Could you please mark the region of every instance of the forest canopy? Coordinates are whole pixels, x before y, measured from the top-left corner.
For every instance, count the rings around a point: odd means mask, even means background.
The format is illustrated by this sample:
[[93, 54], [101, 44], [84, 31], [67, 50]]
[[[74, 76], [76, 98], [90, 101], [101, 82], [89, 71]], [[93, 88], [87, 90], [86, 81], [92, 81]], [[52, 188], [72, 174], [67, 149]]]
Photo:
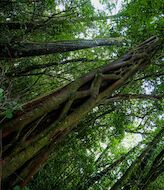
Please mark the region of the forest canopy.
[[164, 5], [163, 0], [41, 0], [0, 0], [0, 115], [1, 145], [1, 187], [5, 190], [97, 190], [164, 190], [164, 115], [163, 111], [164, 103], [164, 88], [163, 81], [164, 77], [163, 38], [163, 15]]

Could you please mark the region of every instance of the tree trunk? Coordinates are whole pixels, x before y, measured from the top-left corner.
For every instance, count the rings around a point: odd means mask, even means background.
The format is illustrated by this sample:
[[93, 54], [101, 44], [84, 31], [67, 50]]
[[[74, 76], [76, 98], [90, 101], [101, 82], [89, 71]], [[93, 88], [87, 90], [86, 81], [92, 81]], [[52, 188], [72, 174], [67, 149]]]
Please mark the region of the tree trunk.
[[21, 68], [19, 67], [20, 68], [15, 68], [12, 70], [4, 74], [8, 77], [17, 77], [21, 76], [20, 77], [25, 75], [26, 76], [27, 76], [27, 72], [28, 73], [35, 70], [39, 69], [43, 69], [59, 65], [61, 65], [73, 63], [80, 62], [80, 63], [91, 62], [95, 62], [99, 60], [95, 59], [90, 59], [84, 58], [80, 58], [78, 59], [74, 59], [66, 60], [59, 62], [51, 62], [43, 64], [33, 64], [33, 65]]
[[133, 148], [129, 151], [129, 152], [123, 155], [118, 159], [111, 164], [100, 171], [96, 173], [91, 175], [92, 176], [87, 176], [85, 181], [83, 182], [81, 182], [77, 185], [76, 190], [86, 190], [90, 188], [88, 187], [92, 187], [96, 182], [98, 182], [104, 177], [108, 174], [114, 169], [121, 163], [125, 160], [127, 156], [131, 154], [135, 150], [137, 146]]
[[[141, 154], [132, 164], [127, 170], [121, 178], [117, 181], [116, 182], [111, 189], [112, 190], [119, 190], [123, 188], [123, 190], [128, 190], [135, 186], [135, 178], [137, 182], [138, 181], [139, 181], [138, 178], [136, 178], [135, 174], [139, 172], [139, 177], [141, 181], [140, 182], [138, 186], [138, 189], [142, 189], [143, 190], [161, 174], [164, 170], [163, 165], [164, 167], [164, 163], [163, 159], [164, 155], [164, 150], [161, 151], [155, 159], [152, 164], [152, 166], [148, 173], [145, 177], [141, 178], [142, 174], [144, 176], [147, 172], [145, 168], [144, 166], [143, 168], [143, 162], [146, 166], [154, 151], [157, 145], [160, 141], [163, 136], [164, 130], [164, 129], [162, 129], [147, 146], [143, 151]], [[139, 144], [137, 146], [133, 148], [127, 153], [123, 155], [117, 160], [110, 165], [101, 170], [101, 171], [86, 177], [86, 179], [83, 183], [82, 181], [77, 185], [76, 190], [86, 190], [93, 186], [94, 184], [95, 183], [100, 181], [104, 176], [108, 174], [116, 167], [122, 162], [126, 159], [126, 157], [132, 153], [137, 148]], [[125, 184], [128, 183], [128, 185]], [[141, 171], [142, 168], [142, 173]]]
[[157, 176], [160, 176], [164, 171], [164, 150], [162, 150], [156, 157], [153, 162], [149, 171], [145, 177], [143, 177], [139, 185], [139, 189], [144, 190], [149, 188], [147, 187], [159, 177]]
[[63, 41], [51, 43], [25, 43], [21, 42], [16, 44], [2, 43], [0, 45], [0, 57], [1, 59], [8, 58], [16, 58], [32, 56], [46, 55], [47, 54], [60, 53], [78, 50], [89, 48], [91, 48], [101, 46], [105, 46], [120, 45], [121, 41], [122, 43], [122, 38], [111, 38], [107, 39], [103, 39], [87, 40], [75, 40]]
[[[111, 96], [115, 90], [122, 86], [123, 84], [139, 70], [144, 68], [147, 64], [150, 64], [150, 59], [160, 47], [159, 44], [160, 41], [158, 37], [152, 37], [140, 45], [117, 60], [112, 63], [94, 70], [84, 76], [56, 91], [48, 95], [35, 100], [24, 105], [21, 110], [14, 113], [14, 117], [9, 120], [5, 119], [1, 125], [2, 127], [3, 149], [3, 159], [2, 163], [3, 167], [3, 181], [12, 181], [11, 185], [16, 183], [20, 183], [16, 176], [16, 174], [28, 181], [32, 172], [33, 176], [37, 170], [34, 166], [36, 159], [40, 159], [40, 152], [45, 152], [54, 148], [56, 143], [60, 142], [80, 121], [94, 107], [102, 102], [106, 98]], [[33, 171], [30, 173], [31, 167]]]
[[164, 132], [164, 128], [162, 128], [159, 132], [147, 146], [141, 154], [140, 156], [136, 158], [136, 159], [126, 171], [120, 179], [112, 186], [111, 190], [120, 190], [123, 186], [124, 188], [122, 189], [127, 190], [133, 188], [135, 189], [136, 186], [141, 188], [138, 189], [143, 189], [138, 185], [143, 185], [142, 182], [142, 177], [145, 175], [146, 171], [146, 167], [148, 163], [149, 160], [153, 154], [156, 149], [155, 149], [158, 143], [160, 142]]

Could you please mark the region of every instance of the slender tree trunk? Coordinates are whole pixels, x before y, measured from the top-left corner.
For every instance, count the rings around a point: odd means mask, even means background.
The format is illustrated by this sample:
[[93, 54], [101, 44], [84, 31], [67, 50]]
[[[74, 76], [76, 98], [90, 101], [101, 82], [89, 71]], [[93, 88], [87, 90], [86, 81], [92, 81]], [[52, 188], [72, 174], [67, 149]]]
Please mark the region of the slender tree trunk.
[[149, 184], [150, 184], [156, 180], [158, 176], [164, 172], [164, 150], [162, 150], [156, 157], [153, 162], [151, 167], [149, 171], [145, 177], [143, 177], [139, 185], [139, 189], [143, 190], [148, 189]]
[[99, 181], [111, 171], [115, 168], [126, 159], [126, 157], [130, 154], [135, 150], [137, 146], [133, 148], [129, 151], [129, 152], [123, 155], [118, 159], [114, 162], [108, 166], [106, 167], [101, 171], [91, 175], [92, 176], [87, 177], [87, 179], [83, 182], [85, 183], [81, 182], [79, 182], [81, 183], [77, 185], [76, 190], [85, 190], [89, 189], [89, 187], [93, 186], [95, 183]]
[[163, 136], [164, 130], [164, 128], [162, 128], [159, 132], [147, 146], [141, 154], [131, 165], [126, 171], [120, 179], [112, 186], [111, 190], [119, 190], [123, 187], [124, 190], [127, 190], [134, 187], [139, 186], [136, 182], [136, 180], [138, 184], [141, 178], [142, 180], [142, 175], [143, 177], [146, 172], [146, 167], [148, 163], [149, 160], [154, 152], [155, 148], [160, 141]]
[[22, 42], [15, 44], [10, 45], [9, 43], [0, 44], [0, 57], [1, 59], [6, 58], [16, 58], [32, 56], [46, 55], [47, 54], [60, 53], [78, 50], [83, 49], [96, 47], [101, 46], [105, 46], [120, 45], [121, 41], [122, 43], [122, 38], [110, 38], [109, 39], [105, 39], [85, 40], [75, 40], [65, 41], [50, 43], [24, 43]]
[[[142, 166], [142, 172], [139, 173], [139, 177], [142, 179], [138, 186], [142, 190], [146, 189], [148, 185], [156, 179], [164, 170], [164, 163], [163, 159], [164, 155], [164, 150], [161, 151], [155, 159], [152, 164], [152, 166], [150, 170], [147, 175], [143, 178], [140, 177], [144, 174], [146, 174], [145, 167], [143, 167], [143, 162], [146, 166], [149, 159], [154, 151], [157, 144], [161, 139], [163, 135], [164, 131], [164, 129], [162, 129], [147, 146], [143, 151], [141, 154], [127, 170], [123, 176], [115, 183], [111, 189], [112, 190], [119, 190], [128, 182], [133, 182], [129, 185], [125, 185], [124, 190], [128, 190], [132, 188], [132, 187], [136, 185], [135, 182], [136, 177], [134, 173], [136, 173], [140, 171]], [[94, 185], [94, 183], [98, 182], [106, 175], [126, 159], [127, 156], [133, 152], [136, 148], [135, 146], [134, 148], [130, 150], [127, 154], [123, 155], [117, 160], [110, 165], [105, 168], [101, 171], [91, 175], [92, 176], [87, 177], [85, 181], [79, 183], [81, 184], [77, 185], [76, 190], [86, 190], [90, 187]]]
[[[3, 152], [3, 159], [2, 163], [3, 167], [3, 181], [12, 181], [12, 184], [15, 184], [16, 179], [16, 174], [26, 173], [27, 175], [23, 175], [23, 179], [30, 179], [31, 172], [30, 174], [31, 164], [33, 169], [32, 175], [38, 170], [33, 168], [33, 163], [35, 163], [35, 159], [41, 150], [47, 150], [54, 145], [62, 140], [87, 114], [92, 108], [101, 103], [102, 100], [112, 95], [114, 91], [120, 87], [139, 70], [144, 68], [147, 64], [150, 64], [150, 59], [160, 47], [159, 44], [160, 41], [158, 37], [152, 37], [140, 45], [117, 60], [112, 63], [94, 70], [82, 77], [60, 89], [48, 95], [35, 100], [24, 105], [20, 111], [14, 113], [14, 117], [9, 120], [4, 120], [2, 124]], [[23, 172], [28, 170], [29, 172]]]
[[80, 58], [78, 59], [72, 59], [59, 62], [51, 62], [43, 64], [36, 64], [36, 65], [34, 64], [30, 66], [28, 66], [24, 68], [16, 68], [4, 74], [8, 77], [20, 77], [25, 75], [23, 74], [26, 74], [32, 71], [39, 69], [43, 69], [59, 65], [61, 65], [73, 63], [80, 62], [80, 63], [91, 62], [95, 62], [99, 60], [96, 59], [92, 60], [94, 59]]

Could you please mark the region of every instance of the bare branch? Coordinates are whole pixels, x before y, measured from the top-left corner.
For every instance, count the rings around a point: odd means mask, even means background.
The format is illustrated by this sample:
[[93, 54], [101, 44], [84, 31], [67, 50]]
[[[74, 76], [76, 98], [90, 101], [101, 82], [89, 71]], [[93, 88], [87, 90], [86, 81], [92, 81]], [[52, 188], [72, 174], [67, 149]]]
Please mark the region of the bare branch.
[[155, 95], [141, 94], [119, 94], [114, 96], [113, 96], [105, 100], [102, 104], [105, 104], [116, 101], [128, 100], [133, 99], [149, 100], [151, 99], [152, 100], [158, 100], [156, 101], [161, 100], [164, 98], [164, 95], [163, 94], [159, 95]]

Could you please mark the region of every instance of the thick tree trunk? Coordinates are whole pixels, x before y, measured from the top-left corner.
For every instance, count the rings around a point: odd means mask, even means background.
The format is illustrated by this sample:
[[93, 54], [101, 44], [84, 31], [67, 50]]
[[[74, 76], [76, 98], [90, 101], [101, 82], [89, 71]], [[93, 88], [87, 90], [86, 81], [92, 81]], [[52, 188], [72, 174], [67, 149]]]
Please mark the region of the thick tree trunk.
[[0, 57], [1, 59], [8, 58], [16, 58], [32, 56], [36, 56], [49, 54], [60, 53], [78, 50], [89, 48], [91, 48], [101, 46], [105, 46], [120, 45], [122, 41], [122, 38], [110, 38], [109, 39], [105, 39], [85, 40], [75, 40], [63, 41], [51, 43], [24, 43], [22, 42], [15, 44], [4, 43], [0, 44]]
[[[6, 120], [1, 124], [3, 132], [2, 131], [3, 141], [3, 159], [2, 163], [3, 167], [3, 181], [12, 181], [12, 185], [16, 182], [20, 183], [17, 179], [16, 174], [20, 176], [27, 181], [34, 175], [37, 168], [33, 169], [37, 158], [41, 164], [42, 162], [40, 156], [44, 152], [49, 151], [49, 149], [53, 149], [54, 145], [62, 140], [80, 121], [94, 107], [102, 102], [106, 98], [111, 96], [115, 90], [122, 86], [123, 84], [139, 70], [149, 64], [152, 57], [159, 47], [160, 40], [156, 37], [152, 37], [137, 47], [123, 56], [119, 59], [111, 64], [106, 65], [91, 72], [64, 87], [48, 95], [30, 102], [23, 106], [21, 111], [14, 113], [14, 117], [10, 120]], [[31, 169], [34, 172], [30, 172]]]

